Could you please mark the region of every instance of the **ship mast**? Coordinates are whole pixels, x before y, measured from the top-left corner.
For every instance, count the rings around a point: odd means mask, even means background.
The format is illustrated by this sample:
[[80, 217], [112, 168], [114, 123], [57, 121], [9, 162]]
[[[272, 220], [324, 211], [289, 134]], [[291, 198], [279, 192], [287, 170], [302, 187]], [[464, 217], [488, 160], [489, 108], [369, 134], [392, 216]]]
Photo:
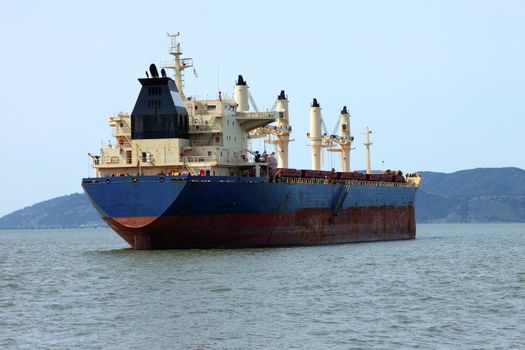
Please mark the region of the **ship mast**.
[[341, 167], [343, 172], [350, 172], [350, 152], [352, 149], [351, 145], [354, 137], [351, 137], [350, 122], [350, 114], [345, 105], [341, 111], [339, 127], [340, 125], [340, 138], [339, 142], [341, 149]]
[[[334, 134], [338, 124], [339, 128], [339, 135], [332, 135], [323, 138], [323, 142], [329, 146], [328, 151], [341, 153], [341, 168], [343, 172], [350, 172], [350, 151], [356, 148], [351, 147], [354, 140], [354, 136], [351, 136], [350, 125], [350, 114], [345, 105], [342, 110], [339, 118], [339, 122], [334, 130]], [[340, 147], [336, 147], [337, 144]]]
[[366, 138], [366, 142], [364, 144], [366, 147], [366, 174], [371, 174], [371, 170], [370, 151], [370, 147], [372, 144], [370, 141], [370, 134], [372, 134], [372, 131], [368, 129], [368, 126], [367, 129], [363, 134]]
[[174, 61], [169, 63], [163, 63], [162, 66], [164, 68], [173, 69], [174, 71], [175, 83], [183, 101], [185, 101], [186, 97], [183, 90], [184, 86], [184, 70], [188, 68], [193, 67], [193, 62], [192, 58], [181, 58], [182, 53], [180, 45], [177, 41], [177, 37], [181, 34], [178, 32], [175, 34], [167, 34], [171, 40], [170, 55], [174, 56]]
[[[277, 126], [273, 127], [265, 127], [263, 132], [268, 134], [268, 138], [265, 143], [276, 145], [277, 151], [277, 168], [288, 168], [288, 148], [290, 140], [291, 127], [289, 122], [288, 99], [283, 89], [277, 97], [277, 100], [275, 104], [275, 111], [277, 118]], [[276, 137], [274, 138], [270, 138], [270, 134]]]
[[321, 123], [322, 125], [321, 116], [321, 109], [319, 103], [315, 97], [312, 104], [310, 108], [310, 130], [307, 136], [310, 140], [312, 164], [312, 170], [321, 170], [321, 152], [323, 137], [322, 139]]

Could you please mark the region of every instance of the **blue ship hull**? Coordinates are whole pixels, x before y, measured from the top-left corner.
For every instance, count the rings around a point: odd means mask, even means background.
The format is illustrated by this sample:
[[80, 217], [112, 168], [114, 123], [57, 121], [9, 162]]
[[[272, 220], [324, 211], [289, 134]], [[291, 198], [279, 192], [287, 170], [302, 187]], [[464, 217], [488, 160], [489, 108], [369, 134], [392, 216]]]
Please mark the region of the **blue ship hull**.
[[322, 183], [306, 180], [296, 183], [269, 182], [265, 177], [172, 176], [145, 176], [139, 177], [124, 176], [118, 177], [83, 179], [82, 187], [105, 221], [134, 248], [141, 249], [246, 247], [305, 245], [327, 244], [415, 238], [415, 218], [414, 205], [416, 188], [393, 183], [367, 181], [343, 183]]

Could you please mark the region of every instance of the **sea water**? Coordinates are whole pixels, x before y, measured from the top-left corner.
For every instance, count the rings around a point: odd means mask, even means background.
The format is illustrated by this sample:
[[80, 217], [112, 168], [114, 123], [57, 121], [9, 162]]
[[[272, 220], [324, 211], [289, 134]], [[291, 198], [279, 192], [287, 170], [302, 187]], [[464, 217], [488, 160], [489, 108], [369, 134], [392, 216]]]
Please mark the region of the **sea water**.
[[525, 349], [525, 224], [443, 224], [439, 225], [417, 225], [417, 240], [308, 247], [263, 249], [134, 251], [109, 229], [0, 231], [0, 349], [355, 349]]

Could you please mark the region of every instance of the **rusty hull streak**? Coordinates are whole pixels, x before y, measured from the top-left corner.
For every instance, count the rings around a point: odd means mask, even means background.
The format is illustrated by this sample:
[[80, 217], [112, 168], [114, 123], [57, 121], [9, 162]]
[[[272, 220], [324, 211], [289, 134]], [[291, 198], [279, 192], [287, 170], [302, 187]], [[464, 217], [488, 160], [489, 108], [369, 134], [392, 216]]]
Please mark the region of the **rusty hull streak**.
[[[226, 248], [249, 247], [305, 246], [312, 245], [411, 239], [415, 238], [415, 211], [413, 205], [406, 207], [364, 207], [343, 209], [335, 216], [330, 209], [305, 209], [289, 214], [273, 214], [192, 216], [184, 215], [168, 217], [159, 217], [151, 223], [150, 217], [143, 218], [147, 224], [141, 227], [127, 227], [111, 218], [103, 218], [129, 245], [137, 249], [176, 248]], [[134, 223], [140, 223], [140, 218], [135, 218]]]

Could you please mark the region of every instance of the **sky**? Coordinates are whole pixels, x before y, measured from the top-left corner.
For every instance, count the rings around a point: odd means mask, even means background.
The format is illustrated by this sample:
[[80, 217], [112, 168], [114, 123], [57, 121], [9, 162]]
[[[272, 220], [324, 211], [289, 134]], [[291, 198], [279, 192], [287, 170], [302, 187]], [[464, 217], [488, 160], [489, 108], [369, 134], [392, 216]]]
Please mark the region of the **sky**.
[[[112, 138], [106, 119], [117, 111], [131, 112], [140, 88], [137, 78], [142, 77], [149, 64], [169, 60], [167, 32], [179, 32], [185, 56], [193, 58], [199, 78], [187, 73], [185, 93], [204, 98], [216, 98], [219, 90], [231, 97], [236, 75], [243, 74], [260, 110], [271, 108], [279, 91], [284, 88], [289, 97], [293, 141], [290, 145], [290, 167], [310, 168], [310, 153], [306, 137], [311, 99], [318, 98], [327, 128], [331, 133], [343, 105], [350, 109], [352, 132], [356, 139], [351, 167], [362, 170], [365, 166], [364, 129], [372, 129], [372, 168], [449, 172], [480, 167], [525, 167], [523, 140], [525, 129], [525, 1], [486, 1], [478, 0], [378, 1], [207, 1], [17, 1], [0, 1], [1, 129], [0, 216], [42, 200], [81, 191], [81, 178], [93, 175], [87, 153], [98, 153], [101, 141]], [[339, 167], [338, 159], [333, 153], [324, 155], [323, 168]], [[255, 142], [254, 147], [263, 148], [263, 142]]]

